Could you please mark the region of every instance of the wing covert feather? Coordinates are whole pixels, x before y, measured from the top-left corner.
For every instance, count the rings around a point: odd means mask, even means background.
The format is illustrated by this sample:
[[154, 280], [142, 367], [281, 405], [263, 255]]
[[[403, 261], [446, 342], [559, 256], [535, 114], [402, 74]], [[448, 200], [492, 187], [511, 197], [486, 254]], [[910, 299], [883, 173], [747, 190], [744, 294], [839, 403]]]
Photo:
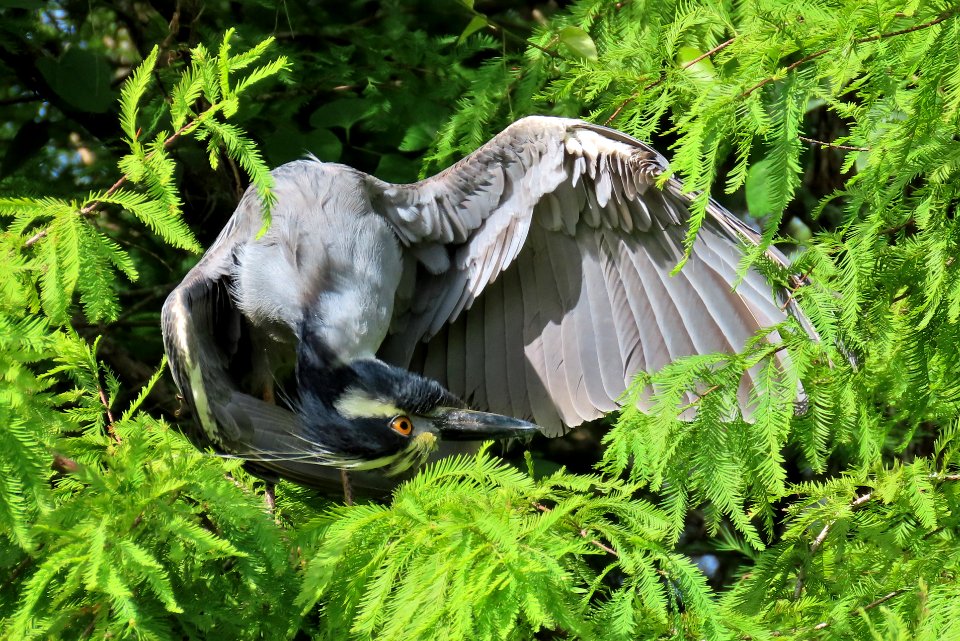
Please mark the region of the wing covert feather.
[[[377, 211], [394, 225], [399, 242], [417, 257], [421, 245], [447, 248], [449, 267], [439, 271], [437, 257], [404, 262], [416, 272], [412, 300], [396, 298], [393, 326], [379, 354], [405, 367], [415, 350], [426, 350], [429, 375], [438, 365], [447, 367], [435, 377], [477, 408], [531, 418], [554, 433], [611, 412], [638, 370], [657, 370], [680, 356], [716, 351], [737, 352], [758, 329], [786, 318], [761, 274], [752, 269], [733, 292], [742, 243], [757, 243], [759, 236], [713, 201], [686, 265], [676, 277], [669, 274], [682, 258], [690, 198], [672, 177], [658, 187], [655, 180], [667, 170], [666, 160], [650, 147], [622, 133], [575, 120], [535, 117], [519, 120], [474, 153], [434, 177], [409, 185], [391, 185], [369, 178], [370, 199]], [[743, 411], [753, 378], [746, 376], [741, 391]], [[786, 259], [773, 248], [767, 258], [786, 266]]]

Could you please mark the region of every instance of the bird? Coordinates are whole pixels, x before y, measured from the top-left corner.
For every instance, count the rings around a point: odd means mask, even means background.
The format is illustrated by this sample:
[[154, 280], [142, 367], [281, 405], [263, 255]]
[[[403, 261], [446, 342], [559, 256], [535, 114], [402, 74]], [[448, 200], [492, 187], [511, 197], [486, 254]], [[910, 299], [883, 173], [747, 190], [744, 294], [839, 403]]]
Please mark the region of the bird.
[[[693, 199], [656, 149], [622, 132], [580, 120], [546, 116], [520, 118], [468, 156], [432, 177], [409, 184], [390, 184], [351, 167], [306, 157], [272, 170], [274, 202], [264, 231], [264, 206], [254, 189], [248, 189], [214, 243], [166, 299], [162, 311], [162, 332], [171, 372], [195, 420], [183, 430], [198, 447], [245, 460], [258, 471], [308, 486], [330, 478], [330, 470], [381, 470], [393, 475], [415, 468], [443, 442], [554, 436], [620, 409], [620, 400], [639, 371], [654, 371], [685, 355], [740, 351], [757, 330], [803, 314], [793, 299], [750, 267], [734, 289], [744, 247], [760, 243], [760, 235], [712, 199], [689, 252], [684, 245]], [[747, 407], [755, 373], [746, 373], [737, 392], [742, 408]], [[771, 246], [765, 258], [787, 268], [786, 256]]]

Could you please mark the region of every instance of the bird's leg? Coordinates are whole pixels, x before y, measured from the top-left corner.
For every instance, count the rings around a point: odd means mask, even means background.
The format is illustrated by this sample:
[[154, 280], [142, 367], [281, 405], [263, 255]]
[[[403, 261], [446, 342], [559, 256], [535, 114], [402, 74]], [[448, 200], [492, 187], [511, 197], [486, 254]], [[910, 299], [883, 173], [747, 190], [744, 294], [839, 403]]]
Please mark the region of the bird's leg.
[[348, 473], [346, 469], [341, 468], [340, 472], [344, 496], [345, 505], [352, 506], [353, 504], [353, 500], [351, 484], [350, 482]]
[[264, 500], [268, 510], [271, 515], [275, 514], [276, 504], [275, 483], [266, 480], [265, 485], [265, 489]]
[[[269, 481], [265, 481], [265, 489], [264, 500], [269, 513], [274, 516], [276, 512], [276, 506], [275, 483]], [[275, 404], [275, 397], [273, 387], [273, 378], [268, 378], [264, 384], [262, 395], [263, 400], [267, 403], [271, 404]]]

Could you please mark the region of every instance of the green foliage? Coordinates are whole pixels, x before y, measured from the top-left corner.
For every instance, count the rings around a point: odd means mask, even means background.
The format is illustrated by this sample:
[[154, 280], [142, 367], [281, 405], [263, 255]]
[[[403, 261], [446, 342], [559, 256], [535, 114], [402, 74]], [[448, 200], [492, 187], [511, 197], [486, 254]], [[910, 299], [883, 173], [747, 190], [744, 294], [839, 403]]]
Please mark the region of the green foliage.
[[[432, 639], [440, 629], [451, 638], [492, 639], [526, 639], [542, 628], [561, 629], [579, 638], [654, 636], [667, 633], [671, 626], [703, 627], [713, 639], [725, 629], [703, 579], [690, 562], [663, 545], [669, 531], [665, 515], [648, 502], [631, 498], [632, 488], [597, 476], [573, 476], [560, 471], [539, 481], [480, 452], [474, 458], [447, 458], [396, 490], [390, 506], [369, 505], [331, 510], [316, 523], [322, 543], [308, 563], [300, 602], [307, 610], [321, 602], [325, 637], [335, 639], [350, 633], [359, 638], [396, 639]], [[687, 607], [681, 615], [673, 608], [679, 600]]]
[[[222, 148], [246, 170], [266, 203], [272, 186], [265, 164], [241, 129], [223, 121], [235, 113], [238, 96], [254, 84], [287, 68], [283, 56], [236, 77], [263, 57], [269, 41], [237, 55], [230, 54], [228, 31], [217, 57], [205, 56], [202, 46], [179, 78], [171, 104], [153, 101], [143, 114], [158, 57], [156, 46], [125, 84], [120, 95], [120, 126], [130, 152], [117, 163], [122, 174], [110, 189], [94, 190], [82, 199], [11, 196], [0, 198], [0, 213], [7, 221], [0, 242], [8, 275], [0, 290], [0, 446], [0, 557], [9, 577], [2, 587], [4, 637], [17, 639], [96, 636], [151, 638], [262, 638], [296, 628], [291, 604], [299, 585], [291, 568], [292, 551], [235, 462], [226, 465], [203, 455], [166, 425], [138, 409], [162, 373], [162, 367], [118, 420], [112, 411], [121, 385], [115, 375], [97, 359], [99, 339], [88, 342], [71, 329], [81, 319], [110, 322], [119, 316], [118, 272], [133, 282], [140, 274], [132, 255], [98, 225], [98, 216], [110, 208], [131, 215], [171, 246], [197, 252], [201, 248], [182, 217], [171, 145], [188, 134], [205, 141], [212, 159]], [[238, 619], [232, 612], [237, 607], [258, 613], [256, 624]], [[218, 82], [196, 85], [192, 79], [212, 77]], [[232, 473], [244, 481], [231, 482], [223, 475]]]
[[[954, 3], [935, 1], [579, 2], [539, 16], [456, 3], [441, 7], [387, 1], [372, 15], [367, 2], [344, 2], [336, 15], [289, 6], [275, 16], [256, 3], [207, 8], [212, 31], [191, 32], [182, 48], [171, 15], [143, 23], [102, 8], [76, 18], [73, 32], [27, 8], [12, 11], [0, 25], [26, 52], [38, 42], [71, 42], [55, 56], [36, 51], [33, 74], [13, 75], [24, 54], [0, 44], [10, 116], [0, 130], [6, 149], [0, 176], [0, 454], [0, 625], [4, 638], [584, 638], [921, 638], [960, 638], [960, 523], [960, 312], [958, 132], [960, 125], [960, 15]], [[794, 253], [790, 274], [751, 250], [746, 258], [784, 287], [783, 305], [800, 305], [822, 339], [813, 343], [792, 319], [758, 337], [737, 354], [693, 356], [637, 378], [590, 474], [559, 471], [535, 455], [523, 471], [488, 454], [442, 460], [399, 487], [388, 501], [338, 507], [301, 488], [280, 484], [276, 514], [265, 511], [258, 483], [235, 462], [200, 453], [170, 428], [156, 343], [158, 302], [187, 267], [181, 250], [196, 251], [218, 231], [242, 187], [241, 168], [266, 204], [272, 200], [268, 167], [310, 151], [403, 181], [448, 164], [515, 118], [533, 112], [592, 118], [672, 150], [673, 167], [702, 208], [711, 194], [762, 224], [764, 243], [780, 242], [781, 223], [797, 216], [817, 233]], [[739, 415], [738, 389], [745, 375], [755, 382], [749, 418]], [[14, 92], [30, 81], [48, 103], [41, 111]], [[62, 140], [78, 132], [91, 164], [75, 160]], [[109, 60], [124, 82], [116, 88], [98, 83]], [[149, 365], [135, 386], [129, 373], [130, 352]], [[110, 48], [100, 32], [121, 22], [121, 46]], [[278, 24], [276, 41], [249, 25]], [[639, 395], [653, 401], [650, 413], [631, 409]], [[135, 42], [163, 43], [139, 54]], [[103, 114], [105, 95], [117, 113]]]

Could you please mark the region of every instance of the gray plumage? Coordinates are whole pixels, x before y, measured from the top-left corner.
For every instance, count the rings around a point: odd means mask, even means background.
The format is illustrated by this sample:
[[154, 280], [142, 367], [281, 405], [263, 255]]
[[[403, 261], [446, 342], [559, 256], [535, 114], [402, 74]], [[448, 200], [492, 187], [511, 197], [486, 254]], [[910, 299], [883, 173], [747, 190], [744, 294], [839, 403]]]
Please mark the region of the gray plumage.
[[[758, 236], [712, 200], [689, 260], [677, 276], [668, 275], [682, 257], [690, 201], [675, 178], [656, 186], [667, 162], [652, 148], [620, 132], [575, 120], [531, 116], [515, 123], [471, 155], [434, 177], [409, 185], [388, 184], [349, 167], [304, 159], [274, 170], [276, 201], [269, 230], [257, 240], [262, 218], [256, 195], [249, 191], [211, 248], [167, 299], [163, 309], [164, 338], [174, 377], [200, 424], [190, 435], [198, 444], [257, 461], [280, 474], [307, 483], [318, 464], [346, 465], [338, 453], [316, 443], [296, 411], [262, 400], [273, 379], [290, 381], [305, 326], [344, 363], [377, 359], [430, 377], [472, 408], [531, 420], [553, 435], [617, 409], [617, 401], [638, 370], [655, 370], [679, 357], [696, 353], [739, 351], [758, 328], [781, 322], [785, 316], [763, 276], [751, 269], [733, 292], [741, 243], [756, 243]], [[739, 391], [744, 407], [753, 380], [746, 376]], [[290, 408], [297, 409], [297, 389], [286, 389]], [[784, 256], [771, 248], [767, 257], [785, 265]], [[786, 309], [799, 315], [791, 300]]]

